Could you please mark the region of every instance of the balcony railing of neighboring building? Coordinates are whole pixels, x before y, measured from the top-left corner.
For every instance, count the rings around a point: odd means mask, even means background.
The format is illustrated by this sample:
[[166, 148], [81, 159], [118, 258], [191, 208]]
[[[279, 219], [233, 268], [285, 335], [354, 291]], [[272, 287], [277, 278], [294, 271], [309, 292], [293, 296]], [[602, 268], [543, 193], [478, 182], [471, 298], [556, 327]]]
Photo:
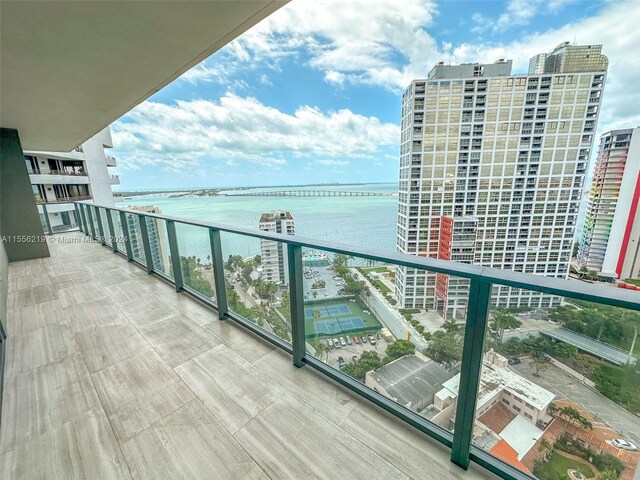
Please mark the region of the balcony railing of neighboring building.
[[[292, 355], [293, 364], [298, 367], [308, 365], [450, 448], [452, 461], [465, 469], [472, 460], [505, 479], [532, 479], [530, 472], [496, 457], [476, 443], [474, 432], [480, 387], [486, 366], [485, 335], [489, 332], [488, 317], [495, 297], [504, 288], [521, 290], [529, 295], [543, 294], [556, 299], [565, 297], [640, 311], [640, 293], [623, 289], [605, 288], [592, 284], [418, 256], [343, 245], [300, 237], [188, 219], [80, 202], [75, 202], [75, 214], [81, 231], [133, 262], [174, 285], [178, 292], [186, 292], [217, 311], [220, 320], [232, 320], [269, 342]], [[322, 350], [312, 346], [320, 334], [317, 324], [324, 317], [331, 318], [331, 312], [313, 311], [313, 323], [309, 313], [321, 299], [305, 297], [303, 250], [344, 255], [360, 259], [364, 262], [380, 262], [393, 266], [446, 275], [468, 282], [467, 300], [461, 303], [466, 321], [461, 327], [464, 331], [461, 359], [456, 362], [457, 376], [444, 383], [456, 383], [457, 394], [455, 402], [441, 410], [434, 416], [400, 404], [373, 388], [322, 361]], [[241, 274], [230, 271], [231, 256], [225, 263], [223, 252], [239, 238], [271, 240], [286, 245], [288, 265], [288, 305], [279, 306], [280, 328], [265, 329], [261, 320], [242, 315], [237, 288], [242, 282]], [[392, 290], [386, 287], [389, 291], [386, 295], [374, 290], [361, 292], [359, 297], [367, 306], [359, 315], [369, 317], [368, 309], [375, 310], [389, 301], [388, 295]], [[191, 252], [186, 252], [185, 236], [199, 236], [209, 248], [206, 265]], [[158, 265], [158, 255], [153, 256], [151, 235], [157, 235], [163, 225], [166, 230], [165, 262]], [[387, 328], [396, 322], [402, 327], [394, 336], [400, 340], [416, 330], [401, 318], [388, 318]], [[356, 279], [374, 286], [373, 277], [353, 271]], [[356, 308], [357, 304], [342, 295], [340, 309]], [[449, 407], [447, 423], [435, 423], [437, 416], [444, 412]], [[210, 278], [204, 288], [201, 283], [207, 274]], [[629, 354], [629, 362], [637, 361], [635, 355]], [[447, 398], [438, 396], [438, 402], [447, 402]], [[224, 242], [231, 237], [232, 243]], [[438, 365], [432, 367], [440, 372]]]
[[81, 201], [89, 200], [93, 197], [89, 196], [61, 196], [56, 198], [52, 200], [46, 199], [46, 200], [40, 197], [36, 197], [36, 204], [54, 204], [74, 202]]
[[88, 176], [88, 173], [84, 171], [62, 170], [52, 170], [48, 172], [45, 172], [45, 174], [54, 175], [75, 176]]
[[117, 161], [115, 157], [110, 155], [105, 155], [106, 162], [107, 166], [113, 167], [117, 166]]
[[110, 175], [110, 184], [113, 185], [120, 184], [120, 180], [118, 175]]

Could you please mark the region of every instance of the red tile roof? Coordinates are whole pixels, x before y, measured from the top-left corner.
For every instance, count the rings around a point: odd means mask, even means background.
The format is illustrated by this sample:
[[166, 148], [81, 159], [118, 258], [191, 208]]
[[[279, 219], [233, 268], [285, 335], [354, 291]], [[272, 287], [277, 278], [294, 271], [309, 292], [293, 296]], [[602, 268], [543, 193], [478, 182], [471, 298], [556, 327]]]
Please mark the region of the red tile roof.
[[498, 402], [482, 415], [478, 417], [478, 421], [485, 425], [493, 431], [498, 434], [515, 418], [516, 414], [500, 402]]
[[523, 464], [518, 460], [518, 455], [517, 451], [510, 446], [505, 440], [501, 439], [490, 451], [489, 453], [494, 456], [505, 462], [526, 473], [530, 475], [532, 474], [530, 470]]

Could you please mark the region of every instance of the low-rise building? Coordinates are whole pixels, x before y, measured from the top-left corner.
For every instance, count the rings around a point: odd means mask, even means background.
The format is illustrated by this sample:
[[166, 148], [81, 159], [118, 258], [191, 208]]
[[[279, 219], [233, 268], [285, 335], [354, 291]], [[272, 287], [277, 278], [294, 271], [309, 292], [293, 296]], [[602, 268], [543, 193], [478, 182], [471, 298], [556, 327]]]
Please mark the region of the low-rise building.
[[[531, 424], [536, 425], [539, 420], [544, 420], [548, 406], [555, 399], [555, 394], [531, 382], [508, 368], [508, 362], [506, 358], [491, 349], [485, 354], [479, 388], [476, 409], [476, 418], [480, 417], [499, 401], [511, 411], [527, 419]], [[443, 384], [443, 388], [435, 394], [434, 404], [438, 409], [443, 410], [456, 402], [459, 388], [460, 375], [458, 374]]]
[[454, 373], [444, 368], [439, 364], [431, 359], [419, 353], [401, 357], [376, 370], [366, 373], [365, 384], [376, 391], [413, 410], [420, 410], [432, 404], [434, 399], [434, 394], [442, 388], [443, 383], [452, 378]]

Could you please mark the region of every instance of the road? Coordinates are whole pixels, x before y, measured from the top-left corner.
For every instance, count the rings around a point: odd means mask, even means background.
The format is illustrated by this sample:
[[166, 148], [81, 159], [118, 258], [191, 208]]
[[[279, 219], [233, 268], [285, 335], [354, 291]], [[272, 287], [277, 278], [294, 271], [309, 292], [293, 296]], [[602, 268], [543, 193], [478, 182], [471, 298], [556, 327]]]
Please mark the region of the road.
[[567, 398], [580, 405], [587, 411], [606, 422], [609, 426], [637, 445], [640, 445], [640, 418], [620, 406], [551, 364], [540, 378], [533, 375], [530, 363], [523, 361], [520, 365], [511, 366], [520, 374], [532, 382], [541, 386], [556, 394], [561, 399]]

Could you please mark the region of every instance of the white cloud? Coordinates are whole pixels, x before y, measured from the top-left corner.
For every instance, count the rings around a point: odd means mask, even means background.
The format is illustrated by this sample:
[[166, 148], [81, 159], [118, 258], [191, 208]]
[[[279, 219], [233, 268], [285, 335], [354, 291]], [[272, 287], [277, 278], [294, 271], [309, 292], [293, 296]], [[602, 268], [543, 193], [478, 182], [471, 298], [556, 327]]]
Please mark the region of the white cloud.
[[514, 71], [526, 72], [529, 58], [535, 54], [547, 51], [564, 41], [576, 39], [577, 43], [603, 44], [603, 52], [609, 59], [608, 77], [603, 100], [600, 124], [601, 130], [626, 126], [634, 126], [640, 124], [640, 91], [637, 87], [640, 83], [640, 56], [636, 55], [637, 46], [640, 42], [640, 31], [637, 27], [637, 19], [640, 14], [640, 2], [632, 1], [611, 3], [597, 16], [586, 18], [574, 23], [541, 33], [526, 35], [510, 43], [502, 44], [477, 42], [452, 46], [450, 51], [458, 63], [471, 62], [492, 62], [499, 58], [510, 58], [514, 60]]
[[344, 166], [349, 165], [349, 162], [344, 160], [317, 160], [316, 163], [317, 163], [324, 166], [331, 166], [340, 167]]
[[476, 26], [471, 29], [477, 33], [487, 30], [491, 30], [494, 32], [500, 32], [515, 28], [529, 24], [531, 19], [542, 13], [551, 13], [559, 11], [574, 0], [509, 0], [506, 5], [506, 10], [495, 19], [489, 18], [479, 13], [475, 13], [472, 18]]
[[346, 109], [324, 112], [312, 106], [301, 106], [291, 114], [284, 113], [251, 97], [244, 97], [228, 92], [217, 102], [205, 100], [179, 101], [172, 105], [146, 101], [114, 125], [114, 141], [124, 169], [145, 165], [169, 166], [193, 173], [197, 168], [203, 168], [201, 160], [207, 158], [232, 166], [242, 162], [249, 162], [270, 168], [281, 168], [287, 165], [286, 156], [305, 158], [320, 156], [339, 163], [341, 158], [369, 157], [383, 147], [398, 144], [399, 130], [397, 125], [381, 123], [377, 118], [360, 115]]

